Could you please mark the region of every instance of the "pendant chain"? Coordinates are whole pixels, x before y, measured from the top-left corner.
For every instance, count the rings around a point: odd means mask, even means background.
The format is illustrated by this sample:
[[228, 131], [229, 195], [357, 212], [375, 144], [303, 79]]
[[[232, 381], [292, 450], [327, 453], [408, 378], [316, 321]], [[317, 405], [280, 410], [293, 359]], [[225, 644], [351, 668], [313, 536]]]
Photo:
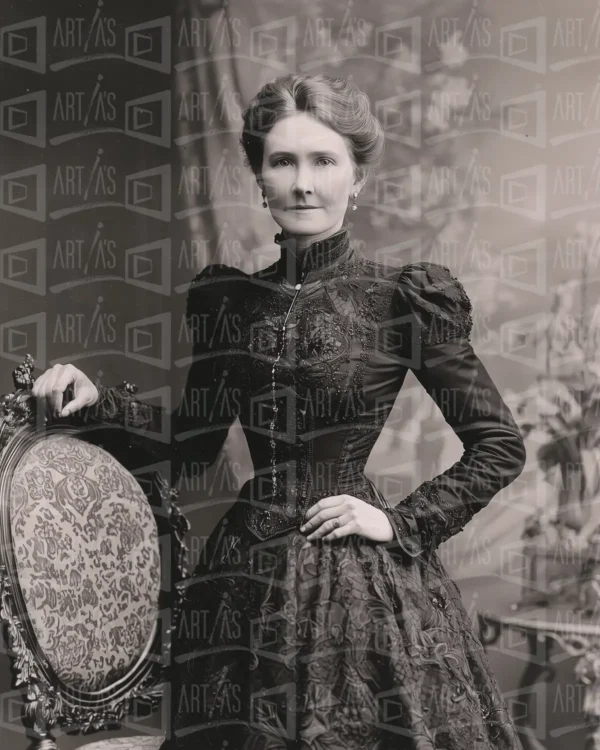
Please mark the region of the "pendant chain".
[[307, 275], [303, 274], [301, 281], [294, 286], [295, 293], [282, 325], [281, 329], [275, 329], [282, 331], [282, 345], [272, 366], [272, 416], [270, 422], [270, 438], [271, 454], [272, 476], [272, 487], [273, 497], [276, 497], [277, 487], [276, 456], [276, 442], [274, 438], [274, 433], [278, 408], [276, 403], [275, 386], [275, 369], [277, 364], [281, 357], [286, 344], [286, 327], [288, 319]]

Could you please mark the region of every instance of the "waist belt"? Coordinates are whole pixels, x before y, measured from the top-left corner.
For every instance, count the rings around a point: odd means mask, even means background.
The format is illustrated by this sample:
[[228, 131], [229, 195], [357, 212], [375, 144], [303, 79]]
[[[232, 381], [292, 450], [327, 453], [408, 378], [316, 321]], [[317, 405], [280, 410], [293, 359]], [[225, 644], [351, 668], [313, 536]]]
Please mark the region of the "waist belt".
[[247, 503], [244, 515], [247, 528], [259, 539], [266, 540], [298, 528], [303, 524], [306, 511], [324, 497], [340, 494], [350, 494], [380, 508], [389, 507], [382, 495], [368, 478], [363, 475], [360, 482], [351, 487], [337, 488], [322, 488], [310, 491], [306, 496], [302, 495], [299, 498], [296, 486], [282, 488], [278, 495], [265, 500], [251, 495], [255, 486], [252, 479], [242, 487], [238, 501]]

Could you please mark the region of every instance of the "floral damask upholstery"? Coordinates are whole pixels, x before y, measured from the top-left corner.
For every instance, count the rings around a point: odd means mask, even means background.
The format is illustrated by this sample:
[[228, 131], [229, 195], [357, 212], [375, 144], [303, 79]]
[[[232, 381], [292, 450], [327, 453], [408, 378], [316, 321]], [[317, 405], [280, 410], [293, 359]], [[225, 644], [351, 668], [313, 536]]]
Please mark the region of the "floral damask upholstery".
[[[184, 537], [190, 525], [177, 506], [177, 492], [145, 441], [128, 431], [97, 423], [92, 430], [79, 413], [57, 422], [39, 411], [39, 403], [33, 392], [35, 362], [29, 353], [13, 372], [14, 391], [0, 396], [0, 624], [8, 647], [14, 687], [22, 691], [23, 710], [14, 718], [19, 735], [25, 726], [33, 750], [56, 750], [63, 745], [54, 738], [57, 732], [88, 734], [127, 725], [128, 717], [151, 713], [161, 705], [170, 679], [170, 642], [181, 615], [182, 597], [180, 585], [186, 574]], [[134, 738], [103, 740], [82, 739], [79, 745], [148, 750], [161, 747], [164, 737], [144, 734]]]
[[143, 491], [131, 474], [103, 448], [66, 435], [54, 434], [35, 442], [22, 456], [13, 473], [10, 497], [12, 537], [20, 587], [39, 645], [59, 678], [70, 687], [91, 691], [100, 690], [127, 672], [143, 654], [156, 625], [160, 587], [159, 543], [154, 515]]

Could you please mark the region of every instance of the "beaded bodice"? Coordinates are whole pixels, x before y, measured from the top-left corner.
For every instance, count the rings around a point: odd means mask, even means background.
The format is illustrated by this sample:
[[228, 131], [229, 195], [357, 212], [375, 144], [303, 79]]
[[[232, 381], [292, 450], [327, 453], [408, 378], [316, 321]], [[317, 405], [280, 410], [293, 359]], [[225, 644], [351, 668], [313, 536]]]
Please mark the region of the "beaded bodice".
[[[391, 268], [368, 259], [351, 244], [346, 228], [300, 253], [292, 240], [278, 234], [282, 255], [276, 263], [251, 275], [221, 263], [208, 266], [192, 282], [186, 315], [193, 340], [193, 359], [181, 401], [171, 415], [171, 442], [156, 441], [156, 458], [170, 458], [172, 483], [185, 472], [214, 464], [234, 419], [240, 419], [255, 470], [206, 542], [202, 560], [185, 590], [190, 623], [197, 614], [211, 624], [207, 643], [206, 628], [189, 628], [199, 635], [184, 635], [178, 645], [181, 682], [174, 689], [178, 730], [191, 746], [246, 746], [273, 736], [274, 742], [336, 748], [371, 748], [379, 744], [382, 706], [395, 705], [390, 748], [402, 741], [400, 731], [429, 747], [516, 748], [518, 740], [495, 684], [469, 629], [469, 618], [434, 549], [453, 535], [524, 469], [524, 443], [506, 405], [470, 344], [471, 304], [462, 285], [444, 265], [422, 262]], [[424, 481], [393, 507], [365, 474], [365, 466], [410, 368], [465, 445], [461, 459], [433, 479]], [[308, 543], [299, 529], [308, 507], [333, 494], [350, 494], [383, 510], [395, 535], [390, 544], [374, 543], [367, 530], [325, 543]], [[143, 433], [159, 434], [166, 415], [135, 397], [131, 384], [102, 389], [96, 415], [103, 421], [126, 423], [129, 442]], [[183, 698], [191, 684], [207, 687], [198, 709]], [[241, 686], [241, 701], [221, 701], [224, 684]], [[252, 717], [252, 733], [236, 733], [241, 715]], [[256, 695], [267, 696], [266, 711], [255, 711]], [[432, 711], [431, 690], [443, 697]], [[288, 717], [301, 729], [288, 732]], [[289, 701], [289, 684], [299, 685]], [[372, 716], [378, 731], [368, 729]], [[402, 409], [395, 427], [401, 430]]]
[[[279, 234], [275, 239], [283, 247], [279, 262], [236, 283], [234, 308], [243, 322], [239, 339], [229, 353], [225, 369], [234, 375], [242, 395], [239, 417], [247, 439], [256, 476], [241, 489], [240, 500], [248, 503], [247, 523], [255, 534], [263, 539], [299, 524], [308, 506], [325, 495], [349, 493], [378, 504], [380, 499], [364, 473], [364, 466], [390, 412], [410, 364], [402, 345], [415, 321], [397, 293], [400, 268], [387, 268], [370, 260], [351, 245], [346, 227], [324, 242], [315, 243], [301, 256], [295, 256], [293, 243]], [[448, 280], [435, 275], [440, 267], [425, 264], [428, 280], [448, 295]], [[463, 317], [449, 319], [457, 336], [467, 333], [470, 305], [466, 305]]]
[[[300, 526], [307, 508], [324, 496], [348, 493], [385, 509], [386, 499], [363, 471], [410, 368], [465, 444], [464, 458], [432, 481], [426, 481], [388, 513], [402, 547], [417, 555], [423, 543], [438, 543], [462, 528], [472, 514], [521, 471], [524, 460], [523, 440], [509, 410], [471, 346], [472, 306], [463, 286], [444, 265], [421, 261], [398, 267], [385, 266], [369, 259], [350, 242], [347, 225], [338, 232], [298, 253], [294, 241], [279, 233], [275, 239], [283, 249], [279, 260], [266, 268], [251, 274], [223, 264], [211, 264], [195, 277], [187, 299], [187, 319], [193, 342], [193, 358], [182, 401], [171, 416], [171, 442], [155, 451], [161, 456], [168, 450], [174, 481], [190, 463], [207, 467], [215, 460], [234, 420], [239, 417], [253, 461], [254, 476], [242, 486], [238, 501], [244, 508], [246, 527], [261, 540]], [[95, 417], [104, 422], [121, 422], [160, 433], [165, 416], [123, 387], [101, 388]]]

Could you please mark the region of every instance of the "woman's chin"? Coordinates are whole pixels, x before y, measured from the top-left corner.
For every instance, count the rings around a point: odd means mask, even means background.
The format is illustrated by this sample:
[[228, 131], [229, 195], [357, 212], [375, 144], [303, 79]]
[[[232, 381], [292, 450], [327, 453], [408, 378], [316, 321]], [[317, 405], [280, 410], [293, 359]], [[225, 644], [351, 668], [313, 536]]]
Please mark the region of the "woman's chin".
[[290, 234], [320, 234], [328, 229], [327, 222], [323, 222], [317, 215], [320, 211], [306, 210], [295, 212], [285, 211], [278, 215], [274, 213], [274, 218], [284, 231]]

